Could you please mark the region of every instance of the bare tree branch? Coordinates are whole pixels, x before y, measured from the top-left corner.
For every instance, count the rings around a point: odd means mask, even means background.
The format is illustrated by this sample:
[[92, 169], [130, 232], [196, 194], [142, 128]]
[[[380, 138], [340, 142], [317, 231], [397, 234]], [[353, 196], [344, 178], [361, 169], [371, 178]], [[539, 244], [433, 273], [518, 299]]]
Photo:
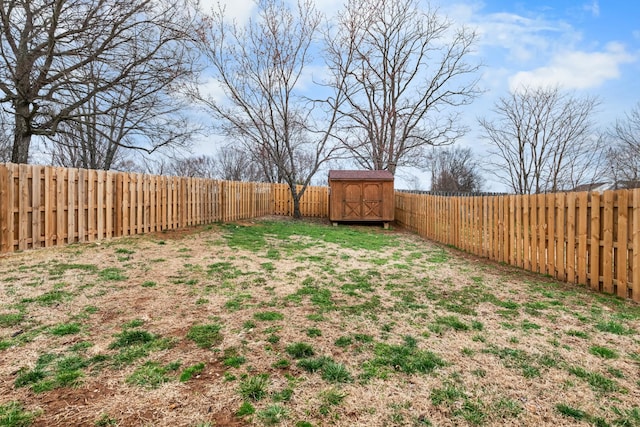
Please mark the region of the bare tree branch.
[[[312, 62], [311, 52], [322, 18], [310, 0], [300, 1], [294, 9], [281, 0], [257, 0], [259, 15], [243, 27], [227, 21], [223, 10], [217, 10], [207, 21], [209, 28], [200, 35], [200, 49], [209, 61], [213, 75], [224, 91], [227, 99], [216, 99], [192, 90], [192, 96], [201, 102], [216, 120], [222, 134], [240, 142], [251, 158], [266, 160], [264, 174], [270, 181], [287, 183], [292, 194], [294, 218], [300, 216], [299, 201], [318, 168], [335, 154], [336, 147], [331, 140], [332, 130], [337, 120], [335, 109], [341, 98], [340, 84], [333, 98], [333, 108], [319, 111], [332, 103], [309, 102], [299, 88], [303, 73]], [[321, 132], [315, 121], [321, 117], [329, 119], [322, 123], [324, 128]]]
[[431, 191], [468, 192], [479, 192], [482, 188], [482, 178], [478, 161], [474, 158], [470, 148], [465, 148], [453, 147], [451, 148], [434, 148], [429, 156], [431, 167]]
[[347, 84], [346, 102], [338, 111], [348, 119], [341, 128], [343, 143], [361, 167], [369, 169], [385, 169], [395, 173], [397, 166], [426, 166], [425, 147], [451, 144], [467, 131], [460, 125], [454, 108], [470, 103], [478, 93], [476, 73], [480, 67], [466, 62], [476, 40], [476, 33], [466, 28], [455, 28], [435, 10], [422, 10], [417, 0], [350, 0], [347, 4], [336, 32], [329, 32], [327, 39], [327, 55], [330, 68], [337, 80], [344, 79]]
[[[6, 0], [0, 6], [0, 102], [8, 104], [14, 117], [14, 139], [12, 162], [27, 163], [32, 135], [53, 136], [61, 124], [77, 117], [79, 109], [91, 100], [108, 91], [112, 91], [137, 79], [144, 79], [164, 69], [181, 70], [185, 46], [181, 44], [190, 28], [190, 17], [184, 12], [190, 9], [182, 2], [139, 0], [124, 1], [110, 0]], [[86, 82], [87, 69], [102, 70], [93, 81]]]
[[613, 127], [608, 133], [607, 137], [613, 140], [607, 154], [607, 162], [609, 175], [615, 183], [615, 188], [633, 188], [640, 187], [640, 102], [622, 119], [617, 121]]
[[592, 114], [598, 102], [593, 98], [587, 97], [582, 98], [568, 94], [561, 93], [558, 88], [523, 88], [497, 101], [493, 111], [496, 116], [495, 120], [479, 119], [479, 123], [483, 130], [483, 138], [490, 143], [493, 162], [498, 175], [516, 194], [551, 192], [571, 189], [588, 180], [597, 173], [602, 153], [598, 139], [593, 136]]

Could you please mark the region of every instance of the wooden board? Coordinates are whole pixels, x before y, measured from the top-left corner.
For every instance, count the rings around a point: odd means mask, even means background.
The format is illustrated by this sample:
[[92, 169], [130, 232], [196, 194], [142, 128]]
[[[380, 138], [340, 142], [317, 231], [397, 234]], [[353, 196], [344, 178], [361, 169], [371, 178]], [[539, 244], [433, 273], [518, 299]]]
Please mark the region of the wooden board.
[[633, 192], [633, 236], [632, 234], [633, 242], [633, 256], [632, 279], [632, 299], [637, 302], [640, 302], [640, 189], [635, 189]]
[[627, 285], [628, 267], [628, 213], [629, 191], [619, 191], [617, 194], [617, 203], [618, 207], [617, 218], [617, 256], [615, 260], [616, 267], [615, 271], [616, 289], [616, 293], [619, 297], [628, 298], [629, 294]]
[[602, 259], [603, 291], [607, 293], [613, 293], [613, 249], [614, 198], [614, 191], [606, 191], [604, 194], [603, 228]]
[[566, 236], [567, 234], [566, 241], [567, 241], [566, 248], [566, 280], [570, 283], [576, 283], [577, 279], [576, 272], [576, 260], [575, 258], [577, 242], [576, 237], [576, 223], [577, 219], [576, 214], [576, 194], [572, 192], [573, 193], [568, 193], [566, 202], [567, 206], [566, 225], [567, 223]]
[[600, 289], [600, 272], [601, 274], [600, 262], [601, 258], [600, 253], [601, 249], [600, 245], [601, 227], [601, 219], [600, 194], [596, 193], [591, 193], [591, 241], [589, 249], [589, 283], [592, 290], [599, 291]]

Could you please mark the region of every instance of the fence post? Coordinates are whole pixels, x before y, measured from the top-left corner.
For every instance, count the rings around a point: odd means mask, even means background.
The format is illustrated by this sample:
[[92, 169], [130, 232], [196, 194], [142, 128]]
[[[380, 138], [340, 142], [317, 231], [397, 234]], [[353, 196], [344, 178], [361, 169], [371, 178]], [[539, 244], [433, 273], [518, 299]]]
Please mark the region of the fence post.
[[10, 252], [14, 249], [11, 240], [9, 225], [10, 213], [13, 207], [13, 202], [10, 197], [9, 176], [9, 171], [7, 165], [0, 165], [0, 252]]
[[602, 262], [603, 276], [603, 291], [609, 293], [613, 293], [613, 285], [612, 281], [613, 265], [612, 259], [613, 255], [613, 222], [614, 200], [614, 191], [606, 191], [604, 194], [604, 205], [603, 252]]
[[637, 302], [640, 302], [640, 189], [635, 189], [633, 192], [633, 221], [632, 225], [633, 233], [633, 255], [632, 278], [632, 299]]
[[629, 190], [622, 190], [618, 192], [618, 212], [617, 217], [618, 221], [617, 240], [617, 247], [616, 271], [616, 292], [618, 296], [624, 298], [628, 297], [627, 276], [628, 278], [628, 265], [627, 261], [628, 251], [628, 200]]

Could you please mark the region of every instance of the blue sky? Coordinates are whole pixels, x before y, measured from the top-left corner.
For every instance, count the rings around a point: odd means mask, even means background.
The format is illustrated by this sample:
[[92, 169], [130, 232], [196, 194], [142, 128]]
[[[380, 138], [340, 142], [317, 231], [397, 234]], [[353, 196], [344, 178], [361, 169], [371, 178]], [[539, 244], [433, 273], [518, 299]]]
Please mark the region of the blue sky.
[[[555, 86], [574, 91], [578, 95], [596, 96], [601, 103], [594, 117], [601, 128], [610, 125], [640, 102], [640, 2], [616, 0], [603, 1], [593, 0], [560, 1], [556, 0], [515, 2], [494, 0], [471, 1], [430, 2], [456, 24], [474, 27], [480, 36], [476, 54], [484, 65], [480, 84], [485, 93], [462, 112], [472, 130], [459, 144], [470, 146], [481, 156], [485, 149], [478, 137], [477, 116], [485, 116], [499, 97], [508, 95], [509, 91], [521, 84]], [[255, 3], [251, 0], [223, 0], [229, 13], [241, 22], [251, 15]], [[413, 170], [406, 170], [407, 180], [400, 184], [412, 185], [427, 189], [426, 174]], [[316, 0], [317, 7], [330, 17], [342, 6], [343, 0]], [[489, 181], [487, 190], [501, 191], [499, 184]], [[418, 177], [417, 183], [410, 183], [410, 174]], [[206, 0], [212, 5], [217, 0]]]
[[527, 2], [514, 2], [494, 1], [460, 3], [448, 9], [454, 20], [465, 22], [477, 28], [481, 35], [479, 53], [486, 65], [482, 82], [488, 91], [485, 97], [490, 98], [502, 95], [519, 84], [540, 85], [558, 85], [563, 88], [599, 97], [603, 103], [603, 121], [614, 118], [619, 112], [629, 109], [639, 101], [640, 87], [637, 78], [640, 67], [640, 4], [617, 1], [600, 2], [592, 0], [583, 1]]

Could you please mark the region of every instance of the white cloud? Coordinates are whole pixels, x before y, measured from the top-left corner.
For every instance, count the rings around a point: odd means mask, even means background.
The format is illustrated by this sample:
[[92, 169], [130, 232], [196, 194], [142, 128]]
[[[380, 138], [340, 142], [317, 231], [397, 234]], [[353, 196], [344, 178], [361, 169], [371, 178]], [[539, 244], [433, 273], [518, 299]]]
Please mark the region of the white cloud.
[[256, 4], [254, 0], [201, 0], [201, 6], [204, 11], [208, 13], [213, 10], [217, 10], [219, 5], [223, 7], [225, 11], [225, 16], [235, 20], [241, 25], [247, 22], [253, 13], [254, 9], [256, 8]]
[[583, 8], [586, 11], [590, 13], [595, 17], [599, 17], [600, 13], [600, 8], [598, 0], [593, 0], [592, 2], [584, 5]]
[[223, 88], [220, 84], [216, 79], [212, 77], [208, 77], [202, 82], [198, 86], [198, 90], [201, 97], [207, 98], [215, 102], [222, 102], [226, 99], [226, 95]]
[[549, 22], [544, 19], [536, 17], [532, 18], [510, 13], [496, 13], [485, 16], [477, 26], [480, 37], [480, 47], [507, 49], [509, 59], [519, 62], [525, 62], [537, 59], [542, 54], [551, 51], [556, 43], [560, 42], [565, 45], [574, 43], [580, 39], [581, 35], [575, 31], [568, 25], [562, 22]]
[[524, 85], [529, 86], [559, 86], [566, 89], [585, 89], [598, 87], [608, 80], [620, 78], [620, 65], [632, 62], [637, 58], [627, 52], [624, 46], [619, 43], [609, 43], [604, 51], [596, 52], [572, 51], [559, 52], [553, 56], [549, 65], [543, 66], [530, 71], [517, 72], [509, 81], [510, 89], [513, 90]]
[[[245, 24], [257, 9], [256, 0], [201, 0], [202, 9], [207, 13], [217, 9], [219, 5], [223, 6], [226, 16], [234, 20], [240, 25]], [[344, 4], [346, 0], [316, 0], [315, 5], [317, 10], [325, 14], [330, 19]], [[284, 0], [295, 9], [298, 0]]]

